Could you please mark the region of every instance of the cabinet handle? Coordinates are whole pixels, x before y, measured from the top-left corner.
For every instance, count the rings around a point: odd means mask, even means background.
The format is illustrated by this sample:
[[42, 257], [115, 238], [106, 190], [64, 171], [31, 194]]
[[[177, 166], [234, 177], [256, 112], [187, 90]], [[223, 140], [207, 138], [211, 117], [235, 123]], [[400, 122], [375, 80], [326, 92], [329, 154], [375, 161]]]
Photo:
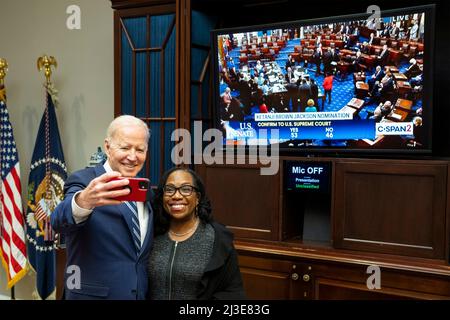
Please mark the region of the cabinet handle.
[[310, 276], [308, 274], [304, 274], [303, 276], [303, 280], [304, 282], [308, 282], [310, 280]]
[[292, 273], [291, 275], [291, 279], [295, 281], [297, 281], [299, 279], [299, 275], [296, 273]]

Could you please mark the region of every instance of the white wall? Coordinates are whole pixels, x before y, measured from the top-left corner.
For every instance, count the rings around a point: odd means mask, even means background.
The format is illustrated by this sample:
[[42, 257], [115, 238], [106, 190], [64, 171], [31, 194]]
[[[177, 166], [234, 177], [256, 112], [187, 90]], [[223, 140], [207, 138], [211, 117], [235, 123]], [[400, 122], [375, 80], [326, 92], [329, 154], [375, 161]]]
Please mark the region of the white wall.
[[[23, 196], [24, 204], [30, 163], [39, 124], [44, 108], [43, 72], [38, 72], [36, 65], [37, 58], [44, 54], [53, 55], [59, 64], [52, 76], [52, 80], [59, 92], [60, 105], [56, 112], [67, 166], [69, 172], [85, 167], [92, 153], [96, 151], [97, 146], [102, 146], [106, 128], [114, 115], [113, 96], [113, 13], [110, 0], [1, 0], [0, 9], [0, 57], [7, 59], [10, 68], [5, 79], [8, 107], [20, 158]], [[31, 299], [35, 280], [32, 274], [19, 281], [16, 287], [16, 298]], [[70, 5], [78, 5], [81, 10], [81, 30], [69, 30], [66, 26], [66, 21], [69, 17], [65, 9]], [[0, 265], [0, 295], [9, 295], [10, 291], [6, 289], [6, 273]]]

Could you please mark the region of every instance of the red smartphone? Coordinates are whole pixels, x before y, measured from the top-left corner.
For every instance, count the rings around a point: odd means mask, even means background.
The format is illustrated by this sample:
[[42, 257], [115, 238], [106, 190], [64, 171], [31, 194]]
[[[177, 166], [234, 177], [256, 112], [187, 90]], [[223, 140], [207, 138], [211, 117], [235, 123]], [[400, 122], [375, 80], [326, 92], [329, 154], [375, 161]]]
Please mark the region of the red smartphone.
[[136, 178], [118, 177], [120, 178], [115, 178], [111, 180], [128, 179], [130, 183], [122, 188], [126, 188], [130, 189], [130, 193], [127, 195], [115, 198], [116, 200], [123, 201], [132, 201], [145, 202], [147, 197], [147, 192], [149, 188], [149, 179], [145, 178]]

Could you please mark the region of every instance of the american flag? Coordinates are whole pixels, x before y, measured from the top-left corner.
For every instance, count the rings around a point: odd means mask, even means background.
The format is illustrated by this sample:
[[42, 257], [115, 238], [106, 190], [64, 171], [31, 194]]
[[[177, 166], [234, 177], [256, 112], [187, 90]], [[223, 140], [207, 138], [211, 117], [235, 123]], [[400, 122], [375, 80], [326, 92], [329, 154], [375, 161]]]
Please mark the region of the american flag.
[[52, 241], [54, 238], [54, 232], [52, 228], [51, 229], [51, 224], [50, 220], [51, 210], [47, 204], [45, 199], [43, 197], [36, 206], [36, 210], [34, 214], [36, 222], [41, 222], [41, 220], [44, 225], [43, 224], [43, 229], [47, 231], [44, 232], [44, 241]]
[[0, 251], [3, 265], [6, 269], [8, 284], [9, 289], [27, 273], [27, 261], [25, 237], [24, 223], [21, 194], [21, 188], [19, 164], [19, 159], [13, 135], [13, 130], [9, 118], [8, 110], [4, 101], [0, 101], [0, 163], [1, 173], [0, 206], [0, 226], [1, 244]]
[[42, 198], [36, 206], [35, 216], [35, 220], [38, 222], [49, 216], [48, 207], [46, 203], [44, 198]]

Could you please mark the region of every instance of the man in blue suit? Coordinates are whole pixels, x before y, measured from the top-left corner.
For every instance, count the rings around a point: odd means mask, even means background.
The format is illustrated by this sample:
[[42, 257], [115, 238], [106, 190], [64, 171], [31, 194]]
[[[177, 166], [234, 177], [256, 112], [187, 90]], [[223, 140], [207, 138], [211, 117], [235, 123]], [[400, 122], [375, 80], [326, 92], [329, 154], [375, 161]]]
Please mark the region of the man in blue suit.
[[148, 193], [146, 202], [137, 202], [137, 209], [128, 202], [124, 202], [114, 199], [130, 192], [125, 186], [129, 184], [129, 179], [113, 179], [119, 177], [135, 177], [142, 168], [146, 158], [150, 132], [145, 122], [132, 116], [125, 115], [114, 119], [108, 127], [107, 136], [104, 142], [105, 151], [108, 157], [105, 163], [93, 168], [87, 168], [73, 173], [65, 183], [65, 198], [56, 208], [50, 217], [53, 229], [65, 235], [67, 252], [67, 261], [64, 287], [66, 299], [115, 299], [126, 300], [145, 299], [148, 289], [147, 263], [153, 239], [153, 214], [150, 204], [150, 193]]

